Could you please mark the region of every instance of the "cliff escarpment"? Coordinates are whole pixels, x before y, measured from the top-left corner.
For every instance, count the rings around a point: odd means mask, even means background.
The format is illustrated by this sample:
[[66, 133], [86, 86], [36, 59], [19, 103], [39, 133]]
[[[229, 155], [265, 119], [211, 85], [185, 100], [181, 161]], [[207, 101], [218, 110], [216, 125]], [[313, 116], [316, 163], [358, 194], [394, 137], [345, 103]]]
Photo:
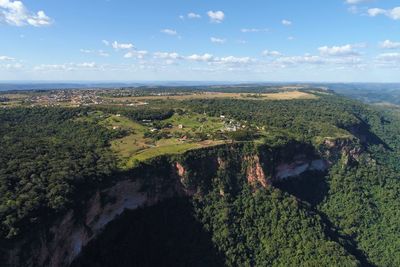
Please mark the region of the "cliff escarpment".
[[[220, 198], [230, 198], [249, 188], [255, 193], [259, 189], [264, 190], [275, 186], [283, 188], [285, 181], [312, 173], [324, 174], [328, 171], [330, 166], [340, 159], [346, 158], [346, 163], [357, 161], [362, 151], [357, 144], [344, 140], [340, 141], [327, 141], [317, 149], [312, 145], [296, 142], [292, 142], [276, 147], [271, 147], [264, 145], [255, 145], [251, 143], [223, 145], [205, 149], [190, 151], [182, 155], [158, 157], [124, 173], [109, 186], [97, 190], [78, 207], [72, 209], [55, 219], [51, 224], [36, 229], [29, 238], [16, 240], [9, 243], [4, 251], [9, 266], [68, 266], [75, 262], [78, 266], [80, 255], [85, 255], [85, 248], [98, 239], [109, 225], [123, 216], [126, 212], [154, 207], [156, 211], [159, 204], [179, 198], [201, 199], [207, 196], [210, 192], [215, 191]], [[193, 229], [201, 229], [190, 218], [189, 222], [193, 224]]]

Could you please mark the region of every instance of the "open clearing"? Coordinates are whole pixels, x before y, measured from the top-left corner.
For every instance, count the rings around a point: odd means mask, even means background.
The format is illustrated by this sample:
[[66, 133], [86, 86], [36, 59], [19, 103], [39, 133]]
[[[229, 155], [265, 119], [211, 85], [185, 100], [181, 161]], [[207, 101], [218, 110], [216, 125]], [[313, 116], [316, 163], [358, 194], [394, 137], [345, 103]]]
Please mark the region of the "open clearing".
[[255, 94], [247, 93], [220, 93], [210, 92], [194, 94], [180, 95], [172, 95], [170, 96], [164, 95], [144, 96], [134, 97], [107, 98], [111, 100], [124, 102], [131, 101], [136, 101], [157, 100], [178, 100], [201, 99], [213, 99], [218, 98], [227, 99], [243, 99], [252, 100], [250, 99], [259, 100], [280, 100], [303, 99], [314, 99], [318, 98], [316, 95], [309, 93], [298, 91], [284, 91], [286, 92], [272, 93]]
[[[194, 114], [190, 113], [181, 115], [175, 114], [170, 118], [163, 121], [163, 125], [169, 125], [165, 128], [155, 130], [153, 123], [143, 124], [135, 122], [123, 116], [111, 115], [101, 120], [99, 124], [111, 129], [118, 130], [126, 130], [129, 134], [121, 138], [111, 141], [111, 149], [117, 154], [120, 159], [120, 168], [131, 168], [138, 162], [147, 160], [151, 158], [163, 155], [180, 154], [192, 149], [196, 149], [216, 145], [223, 143], [222, 141], [212, 140], [197, 141], [187, 137], [199, 133], [211, 133], [225, 127], [220, 118], [207, 117], [206, 115]], [[152, 132], [157, 133], [165, 133], [169, 138], [162, 138], [158, 140], [154, 140], [146, 135]], [[86, 119], [89, 120], [93, 117], [99, 118], [102, 114], [93, 113]]]

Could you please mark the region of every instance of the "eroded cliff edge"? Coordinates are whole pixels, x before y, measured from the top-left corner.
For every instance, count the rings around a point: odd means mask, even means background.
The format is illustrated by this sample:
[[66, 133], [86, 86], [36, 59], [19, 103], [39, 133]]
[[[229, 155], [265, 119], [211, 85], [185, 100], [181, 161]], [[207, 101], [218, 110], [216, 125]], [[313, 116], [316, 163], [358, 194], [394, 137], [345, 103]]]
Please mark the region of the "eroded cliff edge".
[[[309, 171], [326, 172], [332, 164], [341, 161], [345, 164], [351, 164], [357, 162], [362, 152], [361, 146], [353, 140], [327, 140], [318, 147], [293, 141], [279, 146], [256, 145], [252, 143], [238, 144], [229, 144], [200, 150], [190, 151], [183, 155], [159, 157], [152, 160], [124, 173], [110, 185], [91, 194], [81, 206], [70, 210], [55, 220], [51, 225], [41, 227], [31, 234], [29, 239], [16, 240], [5, 249], [6, 260], [10, 266], [69, 266], [79, 255], [84, 247], [101, 233], [105, 226], [127, 210], [133, 210], [139, 207], [151, 206], [164, 200], [177, 196], [200, 197], [210, 190], [218, 189], [221, 197], [240, 191], [244, 184], [250, 184], [254, 190], [265, 187], [272, 186], [277, 182], [299, 176]], [[219, 177], [225, 177], [226, 181], [221, 181]], [[219, 175], [225, 172], [229, 175]]]

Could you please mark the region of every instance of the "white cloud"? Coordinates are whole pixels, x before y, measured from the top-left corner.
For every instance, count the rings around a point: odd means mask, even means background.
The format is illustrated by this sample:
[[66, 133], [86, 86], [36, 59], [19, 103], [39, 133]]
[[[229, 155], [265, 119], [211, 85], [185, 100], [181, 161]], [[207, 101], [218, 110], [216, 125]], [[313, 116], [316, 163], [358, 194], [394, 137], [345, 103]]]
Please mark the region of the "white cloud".
[[266, 32], [270, 31], [266, 28], [242, 28], [241, 31], [243, 33], [250, 33], [265, 32]]
[[230, 64], [245, 64], [255, 61], [249, 57], [241, 57], [227, 56], [229, 57], [215, 58], [215, 62], [217, 63]]
[[11, 64], [0, 64], [0, 69], [8, 71], [14, 71], [23, 69], [25, 67], [22, 64], [18, 63], [13, 63]]
[[264, 56], [279, 57], [283, 55], [280, 52], [276, 51], [264, 50], [262, 53], [263, 57]]
[[97, 54], [98, 56], [107, 57], [110, 55], [106, 52], [102, 50], [94, 50], [84, 49], [80, 49], [80, 52], [86, 54]]
[[292, 25], [292, 22], [288, 20], [285, 19], [281, 21], [282, 24], [286, 26], [288, 26]]
[[10, 25], [17, 26], [23, 26], [30, 25], [36, 27], [48, 26], [48, 25], [52, 24], [52, 19], [46, 15], [44, 11], [40, 10], [35, 13], [30, 12], [21, 1], [0, 0], [0, 22], [2, 21]]
[[5, 56], [0, 56], [0, 61], [14, 61], [15, 59], [11, 57]]
[[210, 40], [212, 43], [222, 44], [226, 43], [226, 39], [217, 38], [215, 37], [211, 37]]
[[116, 41], [115, 41], [111, 43], [111, 46], [116, 50], [122, 50], [133, 49], [134, 47], [135, 46], [131, 43], [119, 43]]
[[99, 56], [106, 57], [110, 56], [109, 55], [108, 53], [102, 50], [99, 50], [97, 51]]
[[144, 50], [141, 50], [137, 51], [131, 51], [127, 52], [124, 56], [124, 58], [132, 58], [143, 59], [148, 53], [148, 51]]
[[201, 17], [202, 16], [193, 12], [191, 12], [187, 14], [187, 17], [190, 19], [200, 19]]
[[187, 60], [195, 61], [200, 62], [205, 62], [209, 64], [210, 65], [216, 65], [214, 66], [223, 65], [230, 65], [228, 66], [237, 65], [241, 65], [248, 64], [254, 62], [255, 62], [255, 60], [249, 57], [237, 57], [233, 56], [219, 57], [214, 57], [213, 55], [209, 54], [205, 53], [207, 54], [200, 55], [196, 54], [186, 57]]
[[372, 9], [368, 9], [368, 12], [367, 10], [369, 16], [375, 17], [376, 16], [386, 14], [386, 10], [379, 8], [370, 8]]
[[377, 58], [382, 61], [389, 62], [399, 62], [400, 64], [400, 53], [385, 53], [378, 55]]
[[296, 67], [300, 65], [328, 65], [344, 67], [361, 68], [365, 65], [360, 57], [351, 56], [347, 57], [327, 57], [316, 55], [306, 54], [302, 56], [285, 56], [276, 58], [276, 60], [272, 62], [272, 65], [280, 67], [288, 67], [286, 66]]
[[346, 0], [345, 2], [348, 4], [354, 5], [359, 4], [364, 2], [368, 2], [371, 0]]
[[328, 56], [355, 56], [359, 55], [359, 51], [358, 53], [354, 48], [361, 47], [361, 45], [356, 45], [346, 44], [348, 45], [338, 46], [334, 46], [330, 47], [326, 46], [320, 47], [318, 49], [321, 54], [321, 55]]
[[170, 29], [164, 29], [160, 31], [165, 34], [174, 36], [178, 34], [176, 30]]
[[400, 67], [400, 53], [396, 52], [394, 53], [385, 53], [381, 54], [376, 57], [375, 64], [379, 67], [392, 68], [399, 69]]
[[400, 7], [396, 7], [392, 9], [390, 9], [372, 8], [367, 11], [369, 16], [374, 17], [378, 16], [379, 15], [384, 15], [394, 20], [400, 20]]
[[225, 15], [224, 12], [220, 11], [208, 11], [207, 14], [210, 19], [210, 21], [216, 23], [220, 23], [225, 19]]
[[92, 62], [86, 62], [82, 63], [76, 64], [77, 67], [88, 68], [93, 68], [97, 67], [96, 63]]
[[110, 44], [110, 42], [106, 40], [102, 40], [102, 43], [107, 46], [111, 45]]
[[386, 40], [384, 41], [380, 44], [381, 48], [388, 49], [395, 49], [400, 48], [400, 42], [393, 42], [389, 40]]
[[156, 52], [153, 54], [154, 58], [162, 59], [166, 59], [173, 60], [182, 58], [178, 53], [174, 52], [168, 53], [170, 52]]
[[311, 55], [306, 55], [304, 56], [300, 56], [282, 57], [277, 59], [276, 62], [284, 64], [294, 65], [297, 64], [322, 64], [326, 62], [327, 61], [319, 56]]
[[34, 67], [33, 70], [36, 71], [42, 72], [57, 71], [68, 71], [85, 70], [89, 70], [100, 69], [100, 67], [94, 62], [84, 62], [82, 63], [75, 63], [55, 64], [42, 64]]
[[295, 39], [295, 37], [291, 36], [290, 35], [287, 39], [290, 41], [296, 40]]
[[194, 54], [192, 55], [187, 57], [188, 60], [196, 61], [201, 62], [209, 62], [213, 60], [214, 59], [213, 55], [207, 53], [202, 55]]
[[83, 53], [87, 53], [87, 54], [95, 52], [93, 50], [81, 49], [80, 48], [80, 52]]

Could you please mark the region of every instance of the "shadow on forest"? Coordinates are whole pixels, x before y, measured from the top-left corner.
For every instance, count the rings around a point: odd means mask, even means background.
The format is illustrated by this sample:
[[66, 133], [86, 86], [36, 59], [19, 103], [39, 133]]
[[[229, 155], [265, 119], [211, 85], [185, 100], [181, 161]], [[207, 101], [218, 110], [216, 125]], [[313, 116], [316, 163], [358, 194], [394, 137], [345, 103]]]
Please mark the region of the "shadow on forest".
[[204, 231], [202, 226], [193, 216], [193, 210], [189, 200], [182, 198], [175, 198], [163, 202], [154, 206], [143, 208], [133, 211], [126, 211], [117, 219], [109, 224], [101, 235], [96, 239], [90, 242], [84, 249], [80, 257], [71, 266], [187, 266], [223, 266], [223, 257], [217, 252], [212, 243], [210, 235]]
[[317, 210], [316, 206], [323, 201], [328, 192], [329, 188], [326, 179], [326, 172], [307, 172], [299, 177], [283, 180], [278, 182], [274, 182], [274, 186], [296, 197], [302, 201], [309, 203], [312, 207], [311, 209], [321, 217], [325, 227], [324, 232], [330, 239], [340, 244], [361, 263], [361, 266], [370, 267], [375, 266], [369, 262], [367, 257], [362, 251], [358, 249], [355, 241], [350, 237], [341, 235], [338, 230], [325, 214]]
[[382, 145], [386, 150], [393, 151], [393, 149], [378, 136], [372, 132], [371, 127], [370, 125], [361, 118], [357, 117], [360, 121], [360, 124], [356, 126], [348, 128], [347, 130], [349, 131], [361, 141], [364, 145], [364, 146], [368, 147], [368, 145]]
[[346, 250], [348, 252], [354, 256], [361, 264], [361, 266], [366, 267], [374, 267], [376, 266], [371, 263], [370, 263], [367, 257], [364, 253], [364, 252], [357, 248], [357, 244], [355, 240], [353, 238], [346, 236], [340, 234], [337, 228], [329, 219], [324, 213], [317, 211], [315, 211], [321, 218], [325, 226], [325, 230], [324, 231], [326, 235], [334, 241], [342, 245]]
[[292, 195], [303, 201], [307, 202], [313, 206], [315, 206], [322, 202], [328, 192], [329, 188], [325, 178], [327, 172], [309, 171], [300, 176], [279, 181], [274, 181], [273, 186]]

